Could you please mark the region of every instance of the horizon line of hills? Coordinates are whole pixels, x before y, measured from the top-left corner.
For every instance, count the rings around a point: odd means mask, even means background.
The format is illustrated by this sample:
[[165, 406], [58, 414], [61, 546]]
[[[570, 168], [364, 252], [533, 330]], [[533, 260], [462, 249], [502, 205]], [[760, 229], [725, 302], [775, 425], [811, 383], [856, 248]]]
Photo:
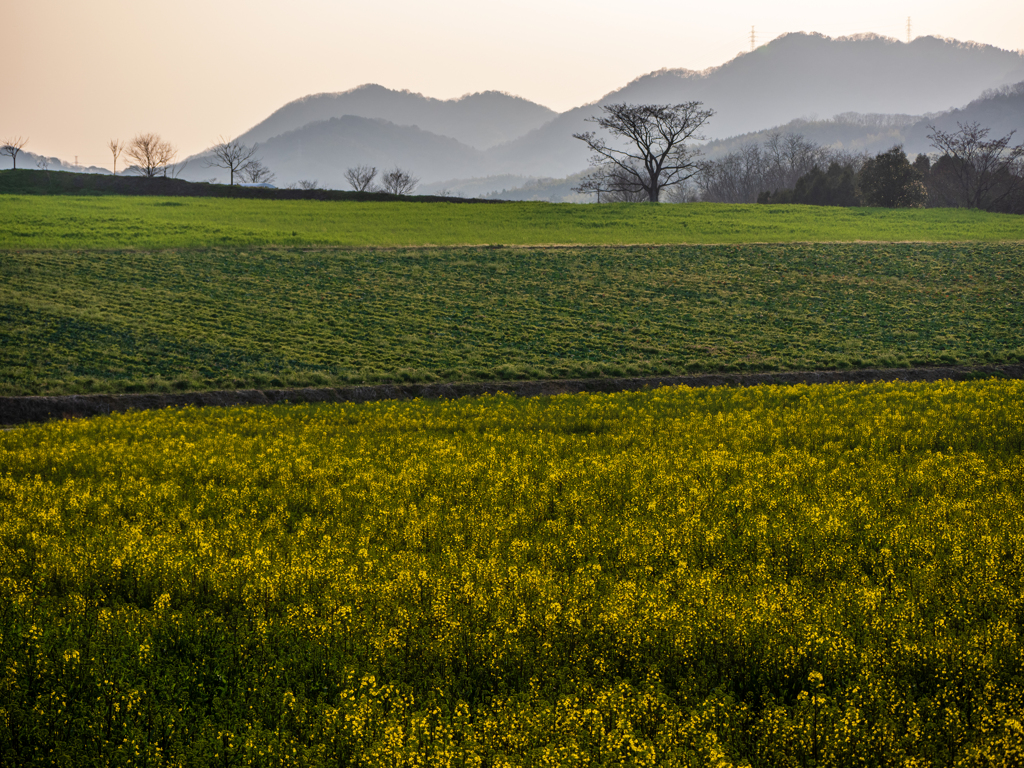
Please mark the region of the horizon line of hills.
[[[901, 143], [909, 154], [929, 152], [928, 125], [951, 131], [960, 123], [979, 122], [997, 136], [1024, 129], [1024, 52], [936, 37], [919, 37], [908, 43], [872, 34], [833, 39], [816, 33], [789, 33], [709, 70], [666, 69], [643, 75], [593, 103], [559, 113], [521, 97], [491, 90], [446, 101], [369, 84], [345, 92], [313, 94], [290, 102], [235, 139], [260, 146], [259, 155], [281, 186], [301, 180], [316, 180], [321, 187], [346, 189], [345, 170], [358, 165], [405, 169], [421, 180], [417, 192], [438, 194], [444, 190], [465, 197], [508, 194], [509, 199], [572, 200], [568, 183], [557, 182], [587, 170], [588, 148], [571, 134], [586, 130], [601, 105], [620, 102], [672, 104], [698, 100], [716, 112], [707, 125], [704, 154], [712, 159], [764, 138], [770, 132], [796, 133], [817, 144], [851, 152], [879, 153]], [[189, 158], [179, 176], [186, 180], [227, 182], [227, 171], [204, 165], [204, 153]], [[54, 170], [64, 165], [54, 157]]]

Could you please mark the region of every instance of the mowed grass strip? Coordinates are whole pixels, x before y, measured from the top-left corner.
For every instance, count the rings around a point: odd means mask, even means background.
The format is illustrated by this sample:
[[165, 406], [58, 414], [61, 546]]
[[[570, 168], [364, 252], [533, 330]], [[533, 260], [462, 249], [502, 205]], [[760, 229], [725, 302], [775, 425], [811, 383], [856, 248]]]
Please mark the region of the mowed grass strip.
[[364, 382], [508, 379], [640, 375], [713, 371], [826, 369], [1009, 362], [1024, 359], [1024, 249], [1019, 245], [819, 244], [643, 247], [349, 249], [232, 249], [5, 253], [0, 264], [0, 390], [5, 395], [342, 384]]
[[735, 243], [813, 241], [1024, 241], [1024, 217], [955, 209], [901, 210], [783, 206], [700, 204], [650, 206], [634, 204], [584, 205], [525, 203], [478, 205], [449, 203], [276, 201], [196, 198], [0, 196], [3, 224], [0, 228], [0, 249], [81, 249], [234, 247], [318, 245], [366, 246], [467, 245]]

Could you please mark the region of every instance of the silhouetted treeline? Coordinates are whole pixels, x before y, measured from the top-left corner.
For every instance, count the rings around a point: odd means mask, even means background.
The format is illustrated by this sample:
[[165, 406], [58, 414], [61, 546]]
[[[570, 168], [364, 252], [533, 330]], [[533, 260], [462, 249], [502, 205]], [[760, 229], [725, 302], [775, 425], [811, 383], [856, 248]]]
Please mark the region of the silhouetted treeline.
[[794, 191], [799, 180], [817, 169], [828, 168], [834, 163], [859, 168], [860, 158], [844, 154], [808, 141], [802, 135], [773, 133], [762, 143], [752, 143], [718, 160], [704, 162], [694, 179], [702, 199], [709, 202], [754, 203], [765, 193], [773, 194], [785, 190]]
[[846, 153], [812, 143], [797, 134], [773, 134], [762, 144], [752, 143], [718, 160], [703, 163], [694, 180], [701, 200], [712, 202], [741, 203], [789, 203], [838, 206], [917, 207], [964, 207], [1000, 212], [1024, 214], [1024, 145], [1010, 146], [1011, 134], [998, 139], [988, 139], [988, 130], [974, 124], [960, 125], [957, 132], [945, 132], [933, 127], [929, 137], [938, 151], [932, 157], [920, 153], [912, 163], [899, 144], [874, 156]]

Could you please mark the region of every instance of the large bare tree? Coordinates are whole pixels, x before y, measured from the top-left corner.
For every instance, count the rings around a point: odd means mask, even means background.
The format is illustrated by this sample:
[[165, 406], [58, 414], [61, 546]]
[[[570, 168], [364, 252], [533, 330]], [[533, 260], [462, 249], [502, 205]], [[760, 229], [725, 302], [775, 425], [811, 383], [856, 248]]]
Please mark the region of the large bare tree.
[[694, 101], [675, 105], [640, 104], [613, 104], [602, 106], [603, 115], [587, 119], [612, 135], [612, 143], [590, 131], [572, 135], [583, 141], [593, 153], [590, 164], [597, 167], [591, 176], [607, 180], [610, 174], [629, 180], [645, 193], [647, 201], [658, 202], [662, 189], [684, 183], [696, 173], [699, 152], [688, 147], [685, 142], [703, 138], [698, 132], [713, 114], [713, 110], [702, 108], [702, 102]]
[[957, 123], [958, 131], [945, 132], [929, 124], [931, 144], [943, 154], [931, 167], [931, 177], [946, 202], [959, 207], [993, 209], [1017, 192], [1024, 184], [1024, 144], [1012, 148], [1009, 143], [1015, 131], [997, 139], [987, 139], [990, 129], [981, 127], [978, 122], [964, 124]]
[[13, 168], [16, 169], [16, 158], [28, 141], [28, 137], [22, 138], [21, 136], [3, 140], [0, 144], [0, 154], [12, 157]]
[[126, 156], [134, 162], [134, 170], [144, 176], [152, 178], [161, 175], [166, 175], [168, 167], [172, 162], [177, 152], [171, 144], [161, 139], [160, 135], [153, 133], [137, 134], [128, 144], [126, 150]]
[[399, 195], [410, 194], [419, 182], [419, 179], [411, 175], [412, 174], [397, 167], [381, 176], [381, 187], [384, 192], [390, 194]]
[[253, 158], [258, 150], [258, 144], [248, 146], [236, 140], [228, 141], [221, 137], [221, 141], [211, 149], [212, 156], [204, 160], [205, 167], [218, 167], [229, 171], [229, 184], [234, 186], [234, 178], [236, 173], [240, 173]]
[[377, 172], [377, 168], [375, 167], [360, 165], [346, 170], [345, 177], [355, 191], [362, 192], [374, 191], [373, 182]]

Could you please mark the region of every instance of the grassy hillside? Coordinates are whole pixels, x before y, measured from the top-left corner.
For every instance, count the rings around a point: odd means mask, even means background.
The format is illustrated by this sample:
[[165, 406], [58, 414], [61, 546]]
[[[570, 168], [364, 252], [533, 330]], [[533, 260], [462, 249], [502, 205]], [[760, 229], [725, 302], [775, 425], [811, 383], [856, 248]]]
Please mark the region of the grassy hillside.
[[0, 759], [3, 765], [376, 766], [910, 766], [1017, 766], [1024, 746], [1023, 614], [1024, 608], [1024, 429], [1021, 381], [966, 384], [676, 389], [643, 394], [148, 412], [0, 432]]
[[661, 247], [361, 249], [215, 249], [156, 251], [6, 252], [0, 261], [0, 394], [218, 388], [361, 382], [571, 377], [727, 370], [811, 369], [1013, 361], [1024, 358], [1024, 260], [1017, 245], [921, 245], [823, 244]]
[[226, 199], [182, 197], [100, 197], [0, 195], [5, 224], [0, 230], [0, 249], [136, 249], [330, 245], [353, 246], [384, 246], [486, 244], [523, 245], [537, 244], [730, 243], [811, 241], [1024, 241], [1024, 217], [954, 209], [907, 210], [704, 204], [650, 206], [637, 204], [579, 205], [540, 203], [505, 203], [472, 205], [449, 203]]

